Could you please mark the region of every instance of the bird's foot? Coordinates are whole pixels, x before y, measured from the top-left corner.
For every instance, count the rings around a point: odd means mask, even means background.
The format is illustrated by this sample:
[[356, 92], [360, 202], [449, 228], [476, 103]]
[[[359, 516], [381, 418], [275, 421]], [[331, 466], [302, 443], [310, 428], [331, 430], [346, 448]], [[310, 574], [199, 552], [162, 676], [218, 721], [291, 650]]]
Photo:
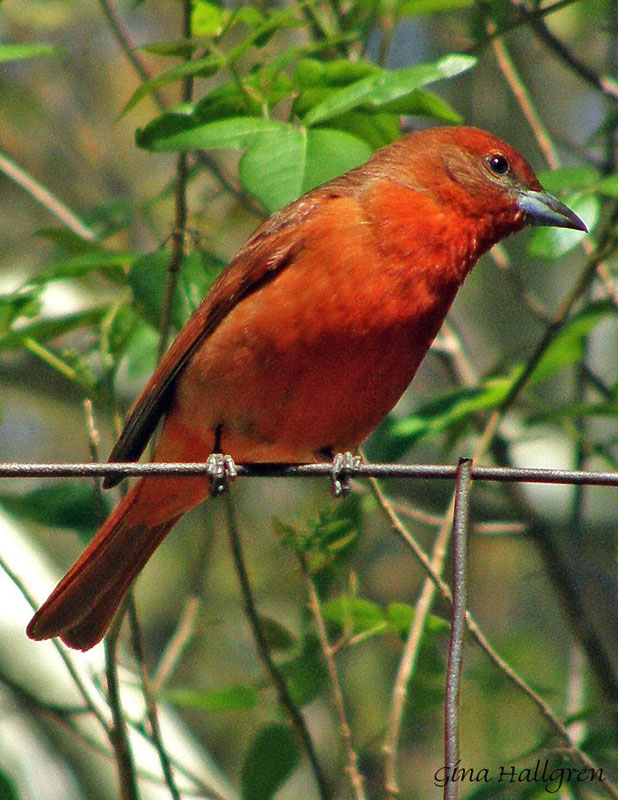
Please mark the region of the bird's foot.
[[330, 471], [331, 492], [334, 497], [345, 497], [350, 493], [351, 489], [350, 481], [351, 477], [350, 472], [358, 468], [361, 464], [361, 457], [347, 451], [343, 453], [338, 453], [333, 457], [331, 472]]
[[235, 479], [238, 473], [235, 463], [231, 456], [218, 453], [213, 453], [208, 458], [206, 462], [207, 466], [207, 478], [210, 485], [210, 495], [214, 497], [223, 493], [228, 487], [231, 481]]

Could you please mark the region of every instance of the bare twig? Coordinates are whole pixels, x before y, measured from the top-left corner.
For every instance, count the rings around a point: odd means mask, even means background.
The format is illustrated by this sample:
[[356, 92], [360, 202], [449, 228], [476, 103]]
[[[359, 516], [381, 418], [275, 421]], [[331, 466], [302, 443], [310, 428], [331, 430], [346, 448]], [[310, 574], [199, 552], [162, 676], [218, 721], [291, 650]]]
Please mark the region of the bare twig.
[[272, 658], [266, 637], [263, 630], [255, 604], [248, 575], [245, 564], [239, 532], [235, 517], [230, 490], [227, 489], [225, 496], [227, 526], [235, 568], [239, 578], [245, 609], [260, 659], [275, 688], [281, 706], [287, 714], [309, 760], [321, 799], [328, 800], [331, 795], [303, 716], [290, 694], [284, 678]]
[[334, 656], [334, 649], [330, 644], [318, 594], [315, 584], [301, 556], [300, 560], [309, 596], [309, 608], [316, 622], [320, 644], [327, 665], [334, 703], [347, 756], [347, 764], [346, 769], [354, 795], [359, 800], [366, 800], [363, 777], [359, 770], [357, 753], [355, 752], [351, 729], [347, 719], [342, 689]]
[[[536, 109], [525, 84], [521, 79], [504, 41], [500, 38], [492, 38], [491, 46], [501, 71], [509, 85], [533, 131], [548, 164], [553, 170], [558, 168], [559, 162], [549, 134]], [[495, 24], [487, 19], [486, 28], [490, 35], [496, 32]]]
[[88, 226], [63, 202], [5, 154], [0, 152], [0, 171], [12, 180], [59, 220], [69, 229], [82, 238], [93, 242], [97, 237], [93, 230]]
[[[527, 15], [531, 27], [540, 40], [544, 42], [559, 59], [582, 79], [595, 89], [602, 93], [608, 98], [612, 100], [618, 99], [618, 84], [610, 78], [597, 75], [595, 71], [577, 58], [569, 48], [549, 30], [542, 17]], [[525, 12], [525, 8], [520, 0], [511, 0], [513, 6], [520, 12]]]
[[[493, 648], [471, 614], [466, 612], [466, 628], [489, 659], [511, 683], [524, 693], [535, 706], [550, 728], [575, 759], [587, 768], [598, 772], [599, 768], [572, 740], [566, 727], [539, 694], [532, 689]], [[376, 492], [376, 498], [393, 531], [411, 551], [432, 582], [436, 585], [443, 599], [452, 605], [452, 598], [450, 589], [440, 576], [434, 572], [429, 558], [399, 519], [388, 502], [384, 502], [383, 494]], [[618, 800], [618, 788], [606, 776], [600, 787], [608, 796]]]
[[149, 735], [153, 745], [157, 752], [166, 785], [173, 800], [180, 800], [180, 793], [177, 787], [172, 769], [171, 762], [164, 744], [160, 726], [156, 703], [153, 696], [151, 683], [146, 665], [141, 630], [138, 619], [134, 595], [129, 595], [128, 611], [134, 649], [140, 672], [142, 687], [142, 691], [146, 704], [146, 710], [150, 728]]
[[152, 688], [156, 693], [160, 690], [173, 672], [194, 632], [196, 619], [200, 604], [199, 596], [191, 595], [186, 599], [184, 608], [181, 614], [174, 632], [165, 649], [152, 679]]
[[[185, 233], [187, 212], [188, 153], [182, 152], [177, 156], [174, 224], [171, 238], [172, 242], [172, 251], [168, 268], [161, 318], [158, 357], [159, 361], [166, 351], [171, 328], [172, 312], [176, 296], [176, 290], [180, 268], [185, 254]], [[186, 39], [191, 38], [191, 0], [182, 0], [182, 36]], [[183, 104], [191, 102], [193, 90], [193, 77], [189, 75], [183, 79], [181, 92]], [[185, 60], [192, 60], [190, 51]]]
[[113, 723], [109, 736], [114, 753], [118, 776], [120, 796], [121, 800], [138, 800], [137, 779], [127, 731], [127, 726], [122, 707], [118, 677], [117, 650], [120, 627], [118, 621], [122, 619], [124, 608], [116, 619], [104, 641], [105, 657], [105, 668], [107, 684], [108, 701], [112, 716]]

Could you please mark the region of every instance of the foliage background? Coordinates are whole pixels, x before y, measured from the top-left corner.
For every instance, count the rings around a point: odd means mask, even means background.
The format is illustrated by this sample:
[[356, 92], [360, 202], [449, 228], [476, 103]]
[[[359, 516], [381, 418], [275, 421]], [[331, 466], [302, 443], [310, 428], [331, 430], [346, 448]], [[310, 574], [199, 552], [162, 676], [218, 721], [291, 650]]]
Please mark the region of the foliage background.
[[[120, 417], [155, 364], [167, 268], [174, 253], [186, 252], [172, 328], [186, 316], [222, 263], [234, 254], [264, 214], [326, 170], [341, 171], [396, 135], [401, 121], [410, 129], [459, 118], [501, 136], [525, 153], [535, 168], [576, 167], [545, 178], [547, 187], [566, 196], [593, 228], [586, 247], [546, 231], [521, 234], [479, 265], [456, 302], [448, 327], [391, 419], [367, 444], [371, 459], [451, 463], [473, 451], [490, 412], [505, 398], [516, 365], [524, 363], [615, 221], [615, 103], [616, 7], [608, 0], [557, 3], [555, 12], [541, 16], [537, 3], [445, 1], [249, 4], [234, 9], [198, 1], [192, 4], [194, 48], [179, 45], [187, 26], [187, 6], [178, 2], [104, 3], [32, 0], [1, 5], [0, 77], [3, 101], [2, 153], [69, 207], [98, 244], [58, 221], [56, 201], [36, 199], [8, 177], [12, 164], [2, 161], [0, 284], [0, 461], [82, 461], [92, 457], [83, 399], [92, 397], [102, 459], [113, 442]], [[616, 489], [538, 486], [511, 490], [486, 484], [473, 489], [469, 603], [493, 644], [562, 717], [581, 714], [574, 740], [616, 778], [616, 571], [615, 567]], [[281, 531], [301, 531], [333, 511], [351, 523], [342, 530], [322, 524], [321, 536], [360, 535], [315, 581], [324, 598], [359, 597], [370, 602], [364, 622], [329, 605], [332, 639], [344, 634], [337, 659], [355, 745], [369, 796], [384, 796], [381, 750], [404, 633], [382, 612], [393, 603], [414, 604], [424, 576], [387, 527], [366, 491], [344, 508], [327, 500], [327, 482], [246, 480], [234, 487], [234, 499], [259, 612], [284, 627], [274, 652], [300, 697], [334, 796], [348, 796], [345, 757], [297, 559]], [[222, 502], [189, 514], [156, 555], [137, 588], [147, 667], [153, 672], [192, 595], [200, 600], [188, 645], [163, 689], [191, 731], [245, 796], [271, 796], [256, 789], [269, 761], [295, 752], [291, 737], [248, 758], [261, 732], [286, 723], [256, 655], [228, 549]], [[616, 319], [615, 254], [611, 241], [596, 279], [581, 289], [566, 328], [529, 387], [508, 411], [485, 461], [562, 468], [616, 469]], [[462, 763], [480, 769], [556, 756], [547, 727], [536, 710], [469, 646], [462, 695]], [[446, 634], [438, 622], [426, 635], [406, 706], [398, 762], [402, 798], [438, 796], [433, 774], [442, 762], [442, 703]], [[81, 481], [3, 481], [0, 502], [63, 567], [75, 556], [100, 514], [95, 493]], [[437, 61], [450, 53], [473, 55], [467, 71], [429, 86], [430, 95], [368, 93], [368, 102], [336, 115], [325, 66], [338, 60], [379, 65], [389, 84], [398, 68]], [[93, 780], [89, 751], [39, 704], [36, 687], [20, 695], [16, 667], [5, 664], [3, 698], [64, 761], [74, 797], [115, 797], [114, 782]], [[599, 672], [573, 639], [559, 584], [538, 547], [542, 529], [578, 580], [578, 592], [615, 671], [599, 689]], [[451, 487], [442, 481], [389, 482], [391, 497], [423, 513], [406, 521], [424, 546], [430, 548], [438, 521], [447, 509]], [[231, 128], [199, 131], [199, 144], [250, 146], [248, 159], [226, 147], [188, 158], [186, 236], [174, 236], [183, 166], [177, 153], [147, 151], [175, 147], [164, 136], [194, 136], [198, 123], [233, 119]], [[338, 133], [321, 150], [306, 151], [306, 170], [296, 174], [299, 119], [314, 114], [307, 136], [326, 127]], [[21, 762], [0, 764], [8, 797], [27, 797], [27, 749]], [[281, 790], [281, 797], [313, 796], [314, 786], [306, 763]], [[183, 97], [205, 100], [194, 113], [149, 124]], [[544, 785], [492, 785], [495, 796], [543, 797]], [[174, 41], [175, 46], [123, 51], [113, 24], [116, 13], [133, 45]], [[187, 58], [210, 58], [191, 83], [170, 70]], [[148, 76], [170, 76], [150, 93], [128, 56], [139, 59]], [[603, 785], [564, 788], [563, 797], [603, 797]], [[265, 134], [260, 127], [268, 120], [295, 121]], [[236, 47], [246, 47], [233, 66], [220, 64]], [[354, 77], [340, 65], [339, 89]], [[237, 118], [256, 119], [250, 136]], [[461, 794], [476, 798], [477, 786], [466, 783]], [[211, 692], [237, 686], [226, 700]], [[128, 647], [121, 663], [134, 665]]]

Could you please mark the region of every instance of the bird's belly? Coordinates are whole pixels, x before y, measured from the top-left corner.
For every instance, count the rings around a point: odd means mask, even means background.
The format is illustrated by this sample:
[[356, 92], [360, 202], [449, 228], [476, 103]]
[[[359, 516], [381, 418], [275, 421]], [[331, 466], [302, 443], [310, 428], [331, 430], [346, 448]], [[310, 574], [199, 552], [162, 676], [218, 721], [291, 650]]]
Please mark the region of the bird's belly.
[[393, 407], [413, 377], [453, 299], [457, 283], [433, 285], [424, 274], [419, 275], [412, 257], [388, 260], [384, 254], [370, 248], [368, 228], [359, 222], [336, 252], [326, 237], [314, 237], [292, 265], [236, 305], [194, 354], [179, 380], [171, 413], [188, 424], [196, 436], [214, 445], [213, 430], [219, 429], [221, 449], [239, 461], [262, 460], [302, 461], [315, 459], [322, 449], [341, 450], [358, 445]]
[[231, 340], [222, 334], [212, 336], [208, 347], [197, 353], [188, 380], [180, 380], [174, 405], [199, 438], [214, 443], [214, 431], [219, 429], [221, 450], [239, 461], [312, 461], [327, 449], [335, 452], [354, 448], [371, 432], [395, 404], [411, 380], [429, 344], [424, 336], [416, 343], [408, 326], [400, 324], [389, 328], [373, 327], [361, 333], [346, 329], [322, 330], [317, 336], [288, 336], [283, 343], [280, 337], [263, 335], [252, 325], [251, 334]]

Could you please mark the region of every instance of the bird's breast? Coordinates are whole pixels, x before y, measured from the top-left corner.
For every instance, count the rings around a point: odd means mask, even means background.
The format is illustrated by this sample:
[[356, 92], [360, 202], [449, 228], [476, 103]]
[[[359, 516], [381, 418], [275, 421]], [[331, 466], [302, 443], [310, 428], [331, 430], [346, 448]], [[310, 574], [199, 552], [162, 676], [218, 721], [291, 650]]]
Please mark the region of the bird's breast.
[[440, 260], [448, 257], [441, 245], [390, 249], [381, 238], [383, 231], [367, 216], [365, 207], [355, 198], [338, 198], [317, 218], [292, 264], [233, 308], [195, 354], [179, 382], [175, 405], [201, 429], [221, 426], [223, 449], [239, 460], [310, 460], [323, 448], [338, 450], [357, 446], [396, 403], [416, 372], [450, 305], [459, 284], [449, 269], [440, 277]]

